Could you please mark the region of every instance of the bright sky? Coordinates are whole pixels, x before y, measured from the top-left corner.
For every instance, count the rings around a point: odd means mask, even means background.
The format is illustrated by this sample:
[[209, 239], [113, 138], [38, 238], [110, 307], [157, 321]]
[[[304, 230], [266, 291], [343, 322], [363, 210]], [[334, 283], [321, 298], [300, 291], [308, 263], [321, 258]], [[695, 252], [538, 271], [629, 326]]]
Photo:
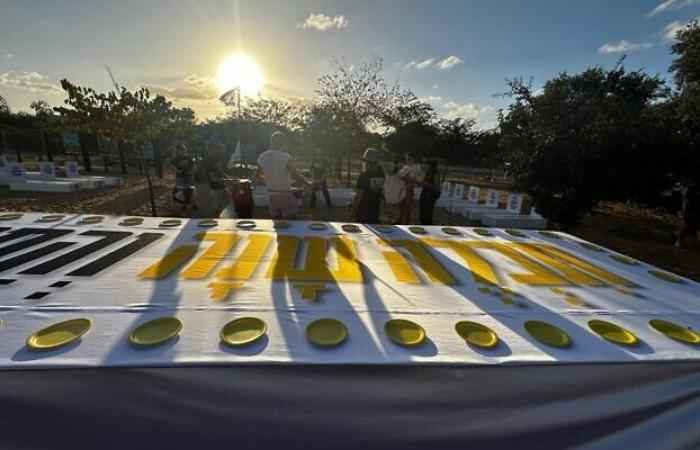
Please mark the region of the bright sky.
[[58, 83], [61, 77], [102, 90], [112, 88], [104, 65], [109, 65], [119, 83], [133, 89], [143, 84], [196, 111], [200, 120], [220, 113], [216, 77], [221, 62], [231, 53], [244, 52], [258, 63], [266, 82], [263, 94], [270, 96], [311, 97], [317, 78], [331, 70], [334, 57], [356, 64], [380, 54], [385, 60], [385, 76], [390, 80], [398, 79], [430, 103], [445, 117], [475, 117], [483, 128], [494, 125], [498, 108], [505, 106], [508, 101], [492, 96], [505, 90], [504, 78], [534, 77], [535, 88], [561, 71], [578, 72], [592, 65], [611, 66], [625, 52], [628, 67], [668, 76], [670, 31], [700, 15], [700, 0], [327, 0], [175, 0], [166, 2], [153, 0], [2, 0], [0, 7], [0, 94], [6, 98], [13, 110], [27, 110], [30, 102], [41, 98], [56, 106], [64, 99]]

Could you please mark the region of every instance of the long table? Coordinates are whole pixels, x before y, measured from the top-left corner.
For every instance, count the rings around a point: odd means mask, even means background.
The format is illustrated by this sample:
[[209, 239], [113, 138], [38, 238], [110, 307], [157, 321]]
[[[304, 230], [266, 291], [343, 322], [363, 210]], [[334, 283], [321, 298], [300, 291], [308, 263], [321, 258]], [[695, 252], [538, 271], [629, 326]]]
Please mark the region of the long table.
[[[67, 448], [76, 443], [99, 448], [152, 446], [182, 448], [226, 444], [249, 448], [277, 445], [346, 448], [464, 448], [468, 444], [554, 449], [576, 445], [597, 447], [688, 448], [700, 443], [700, 431], [692, 419], [699, 411], [698, 347], [669, 338], [649, 325], [655, 319], [691, 328], [700, 327], [698, 284], [564, 233], [457, 227], [366, 226], [357, 224], [255, 221], [148, 218], [130, 222], [116, 216], [95, 217], [25, 213], [17, 217], [0, 215], [0, 448]], [[39, 329], [71, 318], [89, 318], [91, 329], [76, 342], [47, 352], [27, 348], [25, 339]], [[138, 348], [129, 342], [129, 334], [141, 324], [162, 316], [177, 317], [183, 324], [178, 336], [154, 348]], [[229, 320], [252, 316], [267, 322], [266, 336], [247, 346], [231, 347], [222, 343], [218, 332]], [[320, 347], [307, 341], [306, 326], [320, 318], [334, 318], [347, 326], [348, 339], [333, 348]], [[396, 345], [384, 330], [391, 319], [406, 319], [422, 326], [428, 338], [419, 346]], [[487, 326], [500, 338], [497, 346], [484, 349], [466, 342], [454, 329], [463, 320]], [[569, 337], [571, 344], [558, 348], [544, 343], [526, 331], [531, 320], [555, 326]], [[591, 319], [620, 326], [638, 341], [633, 345], [618, 345], [593, 332]]]

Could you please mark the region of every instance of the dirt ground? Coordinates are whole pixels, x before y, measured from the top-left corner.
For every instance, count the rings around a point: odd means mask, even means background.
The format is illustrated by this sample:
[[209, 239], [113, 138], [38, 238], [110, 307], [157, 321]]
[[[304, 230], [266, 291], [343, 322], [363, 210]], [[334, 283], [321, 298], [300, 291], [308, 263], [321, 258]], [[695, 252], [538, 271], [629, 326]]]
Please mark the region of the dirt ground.
[[[700, 282], [700, 249], [678, 249], [673, 246], [674, 236], [680, 225], [678, 217], [632, 206], [615, 203], [604, 203], [591, 214], [571, 233], [584, 239]], [[33, 193], [12, 192], [6, 187], [0, 186], [0, 211], [72, 212], [79, 213], [125, 215], [152, 215], [146, 179], [140, 175], [126, 175], [122, 186], [105, 188], [93, 191], [85, 190], [68, 194]], [[179, 216], [178, 211], [173, 206], [171, 199], [172, 175], [167, 175], [163, 180], [155, 179], [154, 186], [157, 214], [161, 216]], [[335, 207], [328, 211], [320, 197], [316, 209], [303, 208], [300, 215], [303, 220], [350, 221], [349, 213], [345, 207]], [[460, 225], [477, 226], [479, 223], [470, 222], [460, 215], [449, 213], [441, 207], [435, 210], [434, 223], [441, 225]], [[200, 217], [212, 217], [213, 213], [208, 204], [209, 188], [202, 183], [197, 189], [196, 199], [200, 207], [193, 216]], [[267, 218], [267, 208], [257, 207], [255, 217]], [[384, 210], [382, 219], [388, 223], [392, 220]], [[418, 221], [418, 213], [416, 204], [413, 220]]]

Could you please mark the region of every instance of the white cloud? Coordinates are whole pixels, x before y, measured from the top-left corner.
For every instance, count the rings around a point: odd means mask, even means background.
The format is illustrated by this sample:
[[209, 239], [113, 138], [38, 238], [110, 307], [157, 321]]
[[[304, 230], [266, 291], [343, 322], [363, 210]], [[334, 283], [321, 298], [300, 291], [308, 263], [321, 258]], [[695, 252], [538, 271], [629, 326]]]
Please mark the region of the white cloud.
[[438, 96], [427, 96], [422, 98], [419, 100], [429, 103], [436, 103], [441, 101], [442, 99], [442, 97]]
[[648, 42], [636, 43], [632, 43], [623, 39], [616, 42], [606, 43], [599, 47], [598, 52], [602, 54], [615, 53], [619, 53], [632, 51], [639, 50], [645, 50], [650, 48], [654, 45]]
[[152, 84], [144, 84], [143, 86], [147, 88], [153, 93], [157, 95], [162, 95], [171, 100], [181, 102], [214, 102], [218, 101], [218, 92], [215, 85], [215, 80], [209, 76], [187, 75], [182, 81], [184, 85], [172, 87]]
[[2, 57], [5, 58], [13, 58], [14, 56], [13, 54], [9, 53], [5, 54], [3, 54]]
[[463, 62], [461, 59], [455, 56], [448, 56], [447, 58], [440, 60], [434, 58], [430, 58], [425, 60], [420, 61], [416, 60], [406, 63], [407, 64], [400, 63], [397, 65], [402, 65], [404, 70], [413, 69], [418, 70], [422, 70], [430, 68], [438, 68], [442, 70], [446, 70], [451, 68]]
[[651, 11], [647, 15], [647, 17], [650, 17], [667, 12], [680, 9], [700, 2], [700, 0], [663, 0]]
[[320, 31], [325, 31], [331, 29], [339, 29], [348, 27], [348, 22], [343, 15], [329, 16], [322, 13], [313, 13], [308, 16], [304, 22], [297, 25], [297, 28], [306, 29], [312, 29]]
[[0, 85], [12, 88], [25, 90], [33, 92], [54, 93], [62, 93], [63, 91], [59, 86], [48, 81], [48, 77], [35, 72], [21, 71], [11, 71], [0, 74]]
[[435, 84], [431, 86], [432, 91], [433, 90], [437, 90], [439, 87], [439, 85], [437, 84]]
[[452, 101], [448, 101], [442, 105], [441, 114], [444, 117], [448, 119], [465, 118], [472, 118], [476, 120], [478, 125], [485, 128], [491, 127], [495, 125], [495, 121], [494, 108], [490, 106], [484, 106], [471, 102], [469, 102], [462, 104]]
[[439, 62], [438, 65], [441, 70], [446, 70], [451, 68], [463, 62], [459, 57], [452, 55], [451, 55]]
[[188, 75], [182, 80], [187, 84], [195, 86], [201, 88], [212, 88], [215, 84], [215, 80], [212, 76], [208, 76]]
[[416, 63], [415, 66], [416, 69], [421, 70], [428, 68], [434, 64], [435, 60], [431, 58], [431, 59]]
[[[663, 34], [663, 40], [669, 42], [676, 40], [676, 33], [680, 30], [686, 27], [691, 21], [685, 23], [678, 21], [673, 21], [666, 26], [662, 32]], [[700, 16], [699, 16], [692, 20], [700, 21]]]

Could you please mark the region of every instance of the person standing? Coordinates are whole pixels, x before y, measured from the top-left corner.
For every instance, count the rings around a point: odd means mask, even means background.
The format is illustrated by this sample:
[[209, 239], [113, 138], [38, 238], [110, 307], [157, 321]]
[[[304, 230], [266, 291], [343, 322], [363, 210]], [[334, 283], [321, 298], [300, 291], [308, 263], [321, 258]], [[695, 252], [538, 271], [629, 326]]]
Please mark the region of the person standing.
[[436, 160], [431, 160], [427, 170], [421, 182], [422, 188], [419, 201], [419, 212], [421, 225], [433, 225], [433, 214], [435, 205], [437, 200], [441, 194], [441, 178], [438, 172], [438, 165]]
[[405, 158], [405, 163], [396, 175], [403, 180], [406, 185], [406, 190], [405, 195], [399, 206], [399, 218], [397, 224], [410, 224], [411, 220], [411, 212], [414, 195], [415, 187], [418, 177], [419, 170], [415, 162], [415, 156], [411, 153], [406, 153]]
[[368, 148], [363, 155], [363, 172], [359, 175], [356, 186], [356, 194], [351, 205], [351, 215], [357, 223], [376, 224], [380, 222], [380, 206], [382, 199], [383, 187], [385, 179], [385, 175], [379, 163], [379, 153], [376, 149]]
[[316, 203], [317, 192], [321, 191], [328, 209], [332, 209], [332, 205], [330, 195], [328, 190], [326, 178], [329, 165], [328, 158], [323, 156], [322, 149], [317, 148], [314, 153], [311, 163], [311, 190], [310, 207], [315, 209]]
[[259, 155], [257, 162], [257, 176], [262, 178], [268, 190], [269, 206], [269, 211], [271, 219], [284, 219], [293, 220], [297, 218], [298, 212], [298, 203], [292, 187], [292, 179], [308, 186], [310, 183], [298, 172], [291, 156], [285, 151], [287, 144], [287, 137], [282, 132], [274, 132], [270, 138], [270, 149]]
[[171, 161], [176, 171], [175, 184], [173, 191], [173, 201], [182, 205], [182, 214], [186, 216], [189, 206], [194, 210], [198, 209], [194, 199], [195, 185], [193, 173], [194, 167], [194, 159], [189, 155], [187, 147], [182, 142], [174, 145], [175, 154]]
[[691, 181], [683, 190], [682, 219], [682, 224], [675, 246], [684, 248], [693, 245], [697, 243], [698, 231], [700, 228], [700, 185]]
[[223, 144], [217, 140], [211, 140], [208, 144], [208, 150], [205, 162], [206, 177], [211, 191], [212, 217], [219, 217], [222, 212], [230, 202], [230, 196], [226, 186], [225, 181], [229, 178], [223, 168], [225, 163]]

